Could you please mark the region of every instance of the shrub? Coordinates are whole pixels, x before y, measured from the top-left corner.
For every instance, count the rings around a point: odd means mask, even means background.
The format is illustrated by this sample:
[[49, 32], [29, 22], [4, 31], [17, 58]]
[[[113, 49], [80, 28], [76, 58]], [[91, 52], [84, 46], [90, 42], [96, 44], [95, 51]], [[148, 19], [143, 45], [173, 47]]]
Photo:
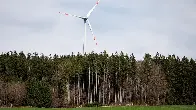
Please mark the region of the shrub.
[[27, 105], [37, 107], [46, 107], [46, 108], [51, 106], [52, 99], [51, 94], [50, 88], [49, 88], [48, 84], [40, 81], [31, 81], [29, 84], [29, 86], [27, 90]]

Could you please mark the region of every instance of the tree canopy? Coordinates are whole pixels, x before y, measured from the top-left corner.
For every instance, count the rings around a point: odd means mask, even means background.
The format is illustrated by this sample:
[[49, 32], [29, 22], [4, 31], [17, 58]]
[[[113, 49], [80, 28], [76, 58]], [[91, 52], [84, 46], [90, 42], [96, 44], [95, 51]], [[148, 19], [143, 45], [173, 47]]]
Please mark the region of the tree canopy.
[[[158, 53], [154, 56], [146, 53], [143, 60], [139, 61], [136, 60], [134, 54], [129, 55], [122, 52], [109, 55], [106, 51], [99, 53], [92, 52], [88, 54], [82, 55], [79, 53], [76, 55], [73, 54], [60, 56], [55, 54], [54, 56], [46, 56], [43, 54], [39, 55], [38, 53], [29, 53], [25, 55], [23, 52], [9, 51], [11, 52], [3, 53], [0, 56], [0, 106], [8, 106], [12, 104], [15, 106], [31, 105], [41, 107], [41, 106], [50, 107], [75, 106], [97, 103], [102, 105], [119, 104], [126, 104], [145, 105], [143, 104], [152, 105], [175, 104], [185, 104], [187, 105], [196, 103], [196, 63], [194, 59], [189, 59], [186, 57], [180, 58], [175, 55], [171, 55], [165, 56]], [[20, 103], [14, 101], [16, 96], [20, 99]], [[21, 91], [17, 94], [13, 94], [16, 90]], [[7, 97], [9, 96], [14, 96], [11, 98]], [[48, 99], [46, 101], [42, 98]], [[18, 84], [17, 86], [13, 84]], [[18, 89], [13, 89], [17, 87]]]

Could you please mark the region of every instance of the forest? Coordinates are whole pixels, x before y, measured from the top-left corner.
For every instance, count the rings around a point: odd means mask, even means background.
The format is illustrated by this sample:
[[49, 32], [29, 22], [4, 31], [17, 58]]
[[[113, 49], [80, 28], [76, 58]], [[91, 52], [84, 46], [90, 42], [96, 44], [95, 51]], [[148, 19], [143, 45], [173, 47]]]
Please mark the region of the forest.
[[155, 56], [152, 56], [146, 52], [142, 60], [136, 60], [134, 54], [129, 55], [123, 52], [117, 53], [117, 52], [110, 55], [105, 51], [98, 53], [91, 52], [83, 55], [79, 53], [67, 55], [53, 55], [45, 56], [44, 54], [32, 53], [25, 54], [22, 52], [11, 51], [0, 54], [0, 107], [12, 106], [16, 107], [21, 106], [46, 107], [71, 107], [97, 105], [171, 105], [194, 105], [196, 101], [196, 62], [193, 58], [189, 59], [185, 56], [181, 58], [173, 54], [166, 56], [162, 55], [157, 52]]

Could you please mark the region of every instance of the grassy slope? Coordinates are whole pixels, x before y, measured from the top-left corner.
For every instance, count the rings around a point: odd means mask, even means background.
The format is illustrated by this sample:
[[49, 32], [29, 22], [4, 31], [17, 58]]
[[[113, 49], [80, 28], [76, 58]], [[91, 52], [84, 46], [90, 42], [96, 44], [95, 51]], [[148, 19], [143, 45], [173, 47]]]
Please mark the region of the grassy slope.
[[144, 106], [133, 106], [131, 107], [103, 107], [95, 108], [97, 107], [91, 108], [76, 108], [62, 109], [52, 108], [54, 109], [50, 108], [48, 109], [46, 108], [1, 108], [0, 110], [196, 110], [196, 106], [152, 106], [148, 107]]

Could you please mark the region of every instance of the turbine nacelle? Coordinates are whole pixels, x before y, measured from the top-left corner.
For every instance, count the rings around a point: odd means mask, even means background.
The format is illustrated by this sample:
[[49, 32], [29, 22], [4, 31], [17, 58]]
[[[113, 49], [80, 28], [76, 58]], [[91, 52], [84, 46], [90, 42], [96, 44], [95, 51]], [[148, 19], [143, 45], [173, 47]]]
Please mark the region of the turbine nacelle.
[[86, 17], [82, 18], [84, 21], [87, 21], [88, 19], [89, 18]]

